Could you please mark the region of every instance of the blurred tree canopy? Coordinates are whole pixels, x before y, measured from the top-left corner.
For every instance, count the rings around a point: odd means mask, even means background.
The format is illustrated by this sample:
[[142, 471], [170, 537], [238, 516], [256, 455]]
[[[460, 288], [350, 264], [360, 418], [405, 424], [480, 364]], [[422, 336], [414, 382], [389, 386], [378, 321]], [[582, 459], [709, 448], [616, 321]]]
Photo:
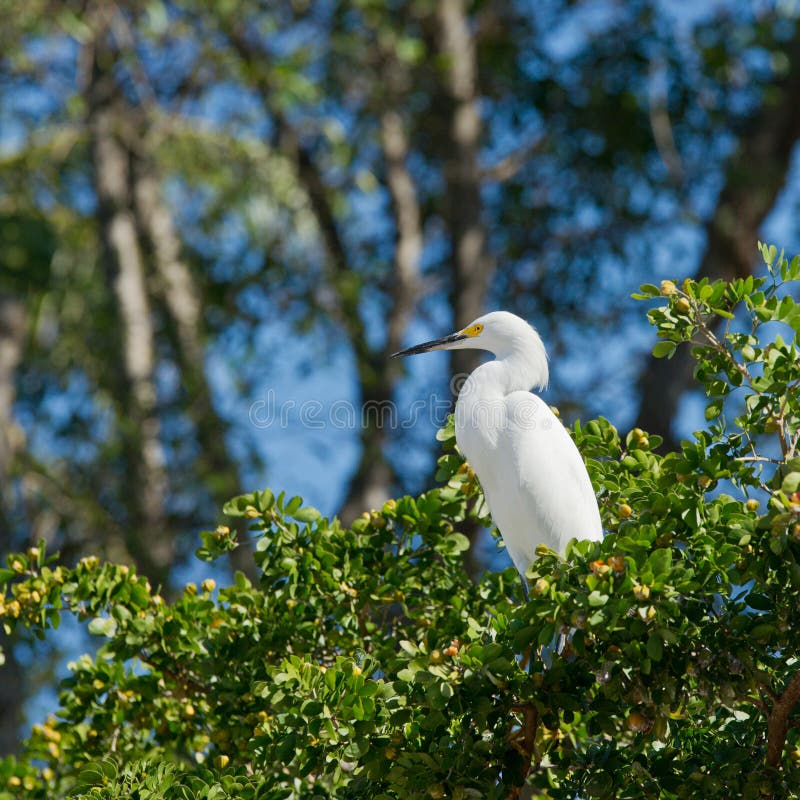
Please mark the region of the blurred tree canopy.
[[[132, 564], [169, 594], [172, 569], [189, 553], [189, 534], [265, 467], [250, 425], [230, 415], [231, 399], [249, 399], [271, 364], [262, 336], [265, 325], [278, 319], [317, 359], [344, 350], [351, 360], [361, 402], [380, 404], [397, 397], [405, 375], [387, 356], [404, 342], [412, 325], [458, 328], [491, 306], [516, 310], [535, 323], [566, 367], [554, 395], [570, 418], [624, 402], [638, 383], [631, 414], [674, 447], [672, 425], [691, 378], [691, 362], [682, 349], [670, 360], [647, 361], [635, 335], [642, 327], [623, 302], [630, 285], [697, 266], [699, 277], [735, 279], [752, 273], [758, 229], [783, 196], [800, 127], [800, 55], [793, 7], [729, 1], [692, 9], [665, 2], [370, 2], [67, 2], [6, 0], [0, 6], [0, 544], [4, 553], [43, 538], [69, 561], [86, 552]], [[352, 475], [341, 476], [343, 520], [380, 505], [396, 490], [425, 484], [401, 457], [419, 443], [409, 431], [383, 428], [370, 416], [359, 431], [360, 459]], [[19, 713], [22, 674], [10, 648], [0, 715], [13, 721]], [[255, 561], [244, 547], [234, 552], [237, 567], [254, 578]], [[453, 353], [452, 374], [470, 369], [474, 355]], [[2, 724], [4, 750], [15, 746], [14, 725]], [[620, 355], [616, 368], [598, 350]]]

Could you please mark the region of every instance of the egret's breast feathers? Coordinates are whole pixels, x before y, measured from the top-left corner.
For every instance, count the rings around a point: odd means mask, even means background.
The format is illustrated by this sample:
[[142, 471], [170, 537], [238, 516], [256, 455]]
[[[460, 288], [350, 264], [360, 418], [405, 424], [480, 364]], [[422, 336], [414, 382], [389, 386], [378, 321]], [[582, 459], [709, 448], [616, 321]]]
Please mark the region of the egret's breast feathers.
[[460, 447], [480, 478], [495, 523], [517, 568], [523, 572], [535, 558], [536, 547], [541, 543], [562, 554], [570, 538], [602, 539], [602, 530], [595, 495], [581, 456], [563, 425], [541, 399], [531, 393], [518, 391], [503, 398], [504, 411], [495, 415], [488, 424], [472, 425], [473, 419], [463, 415], [457, 422], [457, 439]]

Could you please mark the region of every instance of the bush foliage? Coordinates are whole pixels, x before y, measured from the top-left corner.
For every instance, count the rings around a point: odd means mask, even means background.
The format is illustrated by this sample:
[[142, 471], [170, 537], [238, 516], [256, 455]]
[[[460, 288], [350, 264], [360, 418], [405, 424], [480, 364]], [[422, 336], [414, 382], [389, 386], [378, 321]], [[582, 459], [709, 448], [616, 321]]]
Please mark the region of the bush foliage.
[[[665, 358], [691, 342], [697, 380], [707, 394], [706, 426], [677, 452], [658, 454], [658, 438], [636, 429], [623, 437], [603, 418], [572, 428], [599, 494], [607, 536], [602, 543], [574, 541], [564, 559], [545, 551], [529, 572], [531, 599], [522, 603], [520, 582], [512, 568], [471, 583], [463, 570], [464, 523], [489, 524], [477, 480], [456, 451], [452, 428], [441, 431], [440, 488], [387, 503], [346, 528], [294, 499], [265, 490], [233, 499], [224, 512], [249, 521], [261, 576], [259, 586], [240, 576], [219, 590], [210, 578], [168, 603], [134, 570], [88, 557], [69, 569], [38, 548], [7, 557], [0, 611], [7, 630], [23, 626], [42, 638], [69, 612], [105, 641], [95, 657], [78, 658], [62, 685], [59, 711], [32, 731], [22, 758], [0, 762], [0, 799], [73, 797], [208, 800], [342, 797], [368, 800], [539, 796], [574, 798], [800, 797], [800, 662], [800, 455], [797, 451], [800, 422], [800, 306], [790, 296], [800, 277], [800, 263], [763, 246], [767, 277], [725, 282], [687, 281], [642, 287], [639, 297], [661, 301], [648, 314], [660, 337], [654, 355]], [[198, 557], [210, 562], [238, 545], [229, 527], [203, 533]]]

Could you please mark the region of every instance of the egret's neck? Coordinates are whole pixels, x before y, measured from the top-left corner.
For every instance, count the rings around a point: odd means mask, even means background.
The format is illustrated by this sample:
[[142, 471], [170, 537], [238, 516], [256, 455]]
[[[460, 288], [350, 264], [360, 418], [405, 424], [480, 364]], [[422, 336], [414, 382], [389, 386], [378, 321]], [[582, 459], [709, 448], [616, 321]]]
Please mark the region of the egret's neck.
[[541, 389], [547, 386], [549, 374], [546, 354], [542, 345], [538, 343], [539, 347], [516, 348], [477, 368], [469, 377], [462, 389], [459, 399], [467, 402], [471, 399], [498, 397], [503, 397], [513, 392], [522, 390]]

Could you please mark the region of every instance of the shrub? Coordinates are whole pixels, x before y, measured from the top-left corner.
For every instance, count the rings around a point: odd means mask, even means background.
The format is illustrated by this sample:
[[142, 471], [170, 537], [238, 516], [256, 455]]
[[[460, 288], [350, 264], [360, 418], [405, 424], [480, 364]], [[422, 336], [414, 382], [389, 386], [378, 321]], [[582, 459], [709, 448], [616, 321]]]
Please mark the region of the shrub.
[[[470, 583], [463, 570], [464, 522], [488, 524], [479, 485], [455, 448], [452, 426], [440, 432], [439, 489], [390, 501], [346, 527], [293, 499], [264, 490], [231, 500], [225, 512], [249, 520], [262, 577], [256, 587], [239, 574], [228, 588], [190, 585], [169, 605], [134, 570], [88, 557], [71, 569], [55, 563], [41, 547], [10, 556], [0, 578], [6, 592], [0, 609], [7, 630], [23, 625], [41, 637], [72, 612], [105, 641], [95, 657], [80, 657], [62, 685], [58, 713], [32, 730], [22, 758], [0, 763], [0, 798], [264, 798], [464, 799], [517, 797], [520, 791], [556, 798], [800, 797], [800, 663], [800, 456], [797, 452], [800, 421], [800, 309], [789, 293], [800, 277], [800, 263], [763, 246], [767, 277], [725, 282], [689, 281], [642, 287], [640, 298], [661, 300], [648, 314], [660, 337], [654, 355], [665, 358], [692, 342], [696, 378], [708, 396], [707, 426], [673, 453], [659, 454], [659, 437], [635, 429], [623, 437], [603, 418], [573, 428], [600, 497], [607, 537], [600, 543], [574, 541], [564, 559], [545, 551], [530, 569], [531, 600], [521, 603], [519, 578], [511, 568]], [[228, 527], [203, 533], [198, 557], [209, 562], [237, 545]]]

